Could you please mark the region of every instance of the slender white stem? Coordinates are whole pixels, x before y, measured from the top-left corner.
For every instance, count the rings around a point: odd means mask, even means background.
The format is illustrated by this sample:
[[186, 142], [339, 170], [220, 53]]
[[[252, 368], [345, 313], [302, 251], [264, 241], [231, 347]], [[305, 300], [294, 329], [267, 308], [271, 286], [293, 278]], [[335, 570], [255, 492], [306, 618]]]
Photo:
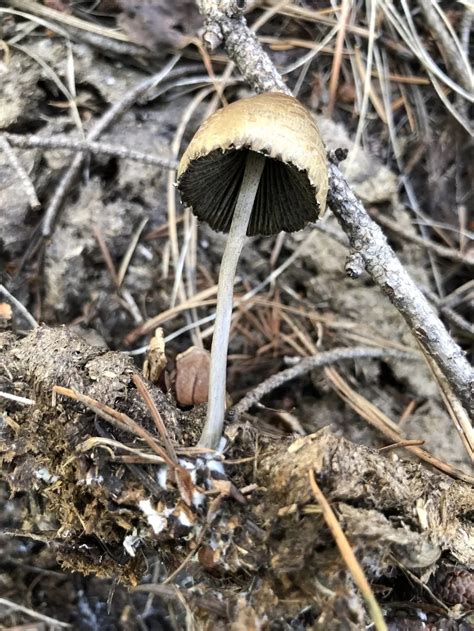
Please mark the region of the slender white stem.
[[216, 318], [211, 351], [211, 356], [207, 419], [199, 443], [200, 447], [217, 448], [222, 434], [225, 410], [227, 357], [232, 311], [234, 279], [237, 265], [246, 237], [247, 229], [265, 161], [265, 157], [253, 152], [249, 152], [246, 162], [245, 171], [221, 263], [218, 284]]

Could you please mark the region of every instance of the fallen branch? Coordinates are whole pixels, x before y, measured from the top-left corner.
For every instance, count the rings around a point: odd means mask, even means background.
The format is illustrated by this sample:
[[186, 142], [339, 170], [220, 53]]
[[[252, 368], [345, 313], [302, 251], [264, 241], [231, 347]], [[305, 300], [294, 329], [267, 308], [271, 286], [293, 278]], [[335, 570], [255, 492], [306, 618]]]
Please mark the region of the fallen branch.
[[47, 137], [36, 135], [19, 135], [6, 133], [4, 137], [12, 146], [23, 148], [30, 148], [57, 149], [75, 152], [83, 152], [87, 151], [93, 154], [104, 155], [141, 162], [145, 164], [156, 166], [160, 166], [167, 169], [176, 169], [178, 162], [170, 158], [147, 154], [124, 147], [101, 142], [95, 142], [88, 140], [75, 140], [59, 135]]
[[[93, 142], [120, 116], [134, 104], [139, 97], [151, 88], [155, 86], [167, 76], [179, 59], [179, 55], [175, 55], [159, 72], [138, 83], [135, 87], [125, 94], [123, 98], [111, 106], [98, 121], [94, 123], [87, 135], [86, 142]], [[45, 212], [43, 220], [41, 233], [43, 238], [47, 238], [51, 235], [54, 223], [65, 197], [69, 191], [79, 173], [85, 154], [82, 151], [76, 155], [61, 179], [55, 191]]]
[[37, 210], [41, 205], [39, 201], [33, 184], [26, 171], [12, 149], [10, 143], [4, 134], [0, 138], [0, 151], [3, 151], [6, 155], [12, 167], [16, 173], [23, 187], [30, 206], [33, 210]]
[[234, 406], [229, 410], [228, 415], [232, 420], [236, 419], [256, 404], [267, 394], [291, 380], [303, 375], [315, 369], [343, 361], [359, 359], [381, 359], [390, 357], [407, 361], [417, 359], [416, 355], [390, 349], [371, 347], [361, 347], [357, 348], [340, 348], [320, 353], [303, 359], [297, 364], [269, 377], [249, 392]]
[[429, 304], [421, 291], [413, 281], [388, 243], [384, 234], [377, 224], [371, 220], [360, 201], [355, 195], [336, 164], [330, 164], [329, 169], [330, 186], [328, 196], [329, 205], [350, 240], [351, 251], [360, 255], [364, 262], [366, 270], [402, 315], [424, 352], [433, 359], [467, 409], [471, 411], [473, 372], [463, 352], [451, 337], [443, 324]]
[[[351, 253], [351, 261], [358, 260], [359, 266], [350, 265], [352, 269], [361, 274], [364, 267], [402, 315], [425, 353], [433, 358], [459, 398], [468, 410], [472, 411], [472, 394], [473, 372], [462, 351], [452, 338], [419, 289], [410, 277], [388, 243], [381, 229], [369, 216], [359, 199], [355, 195], [335, 162], [330, 162], [328, 166], [329, 172], [329, 187], [328, 202], [334, 214], [349, 238]], [[204, 40], [212, 49], [222, 44], [248, 84], [258, 92], [275, 90], [290, 93], [269, 57], [264, 51], [254, 34], [249, 29], [238, 3], [232, 0], [195, 0], [205, 20]]]

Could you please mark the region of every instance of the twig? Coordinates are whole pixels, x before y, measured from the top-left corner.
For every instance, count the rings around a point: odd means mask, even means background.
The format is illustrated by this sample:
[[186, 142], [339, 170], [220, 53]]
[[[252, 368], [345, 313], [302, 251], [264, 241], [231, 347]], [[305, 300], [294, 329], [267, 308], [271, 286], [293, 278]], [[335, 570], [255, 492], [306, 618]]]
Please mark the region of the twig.
[[[141, 95], [164, 79], [178, 62], [180, 55], [175, 55], [158, 73], [150, 77], [139, 83], [131, 90], [119, 101], [110, 107], [98, 121], [93, 126], [87, 135], [86, 141], [95, 141], [100, 135], [117, 117], [122, 115], [126, 110], [130, 108]], [[43, 221], [42, 230], [42, 235], [45, 239], [50, 236], [55, 219], [58, 212], [67, 193], [78, 175], [84, 157], [84, 153], [80, 151], [75, 157], [73, 161], [61, 179], [46, 210]]]
[[312, 491], [322, 510], [323, 516], [343, 559], [347, 566], [351, 574], [354, 581], [361, 592], [365, 600], [377, 631], [387, 631], [387, 627], [385, 623], [381, 609], [366, 578], [362, 568], [357, 559], [330, 505], [317, 483], [313, 468], [309, 472], [309, 478]]
[[429, 594], [430, 598], [435, 602], [437, 606], [449, 616], [450, 609], [443, 601], [436, 597], [432, 591], [419, 577], [406, 566], [402, 563], [392, 554], [390, 554], [389, 557], [409, 578], [412, 581], [418, 585], [420, 589]]
[[175, 169], [178, 164], [176, 160], [165, 158], [160, 156], [147, 154], [124, 147], [113, 145], [107, 143], [84, 140], [75, 140], [59, 135], [48, 137], [44, 137], [36, 135], [18, 135], [6, 133], [5, 136], [11, 145], [22, 148], [37, 147], [45, 149], [62, 149], [74, 152], [81, 152], [88, 151], [93, 154], [106, 155], [141, 162], [145, 164], [162, 167], [168, 169]]
[[371, 220], [360, 201], [352, 191], [336, 165], [330, 164], [328, 201], [339, 222], [349, 237], [352, 251], [359, 253], [364, 260], [366, 269], [374, 281], [378, 284], [407, 322], [412, 333], [419, 342], [424, 351], [433, 358], [467, 409], [472, 407], [471, 392], [473, 372], [463, 352], [450, 336], [448, 332], [405, 269], [388, 243], [381, 229]]
[[203, 527], [197, 541], [196, 540], [195, 544], [176, 569], [172, 572], [162, 581], [162, 585], [170, 584], [176, 577], [186, 566], [193, 556], [198, 552], [201, 545], [208, 530], [208, 526], [206, 523]]
[[378, 449], [379, 453], [390, 451], [401, 447], [414, 446], [421, 446], [426, 442], [421, 439], [403, 439], [396, 442]]
[[49, 625], [54, 628], [58, 626], [64, 628], [69, 628], [72, 626], [70, 624], [66, 623], [37, 612], [29, 608], [23, 606], [8, 599], [0, 598], [0, 606], [8, 608], [13, 611], [18, 611], [23, 613], [35, 619], [41, 620]]
[[41, 205], [39, 201], [33, 184], [26, 171], [18, 159], [15, 153], [12, 149], [5, 135], [0, 135], [0, 149], [4, 152], [22, 184], [29, 202], [30, 207], [34, 210], [38, 209]]
[[441, 299], [433, 292], [423, 286], [422, 290], [426, 297], [434, 304], [441, 314], [445, 316], [454, 326], [468, 335], [474, 337], [474, 324], [468, 321], [462, 316], [455, 311], [452, 307], [445, 304], [445, 299]]
[[34, 400], [24, 397], [5, 392], [1, 391], [0, 392], [0, 398], [3, 398], [14, 401], [21, 404], [28, 405], [35, 405], [36, 403]]
[[267, 394], [289, 381], [314, 369], [323, 367], [337, 362], [358, 359], [374, 359], [393, 358], [407, 360], [416, 360], [418, 356], [389, 349], [384, 349], [372, 347], [358, 347], [354, 348], [339, 348], [302, 359], [297, 365], [286, 369], [266, 379], [248, 393], [234, 406], [228, 412], [229, 418], [236, 419], [257, 403]]
[[28, 323], [34, 328], [38, 327], [38, 323], [33, 317], [27, 310], [25, 306], [16, 298], [11, 294], [3, 284], [0, 284], [0, 294], [4, 294], [13, 304], [23, 316]]
[[231, 60], [235, 62], [246, 81], [259, 92], [278, 90], [288, 93], [288, 89], [268, 56], [264, 53], [256, 36], [247, 26], [245, 18], [237, 7], [238, 3], [231, 0], [225, 0], [217, 2], [213, 0], [196, 0], [200, 12], [205, 20], [205, 31], [203, 35], [204, 42], [212, 50], [224, 43], [227, 52]]
[[[380, 228], [370, 218], [359, 199], [355, 195], [336, 164], [329, 163], [329, 187], [328, 202], [334, 214], [349, 238], [351, 250], [361, 257], [369, 274], [396, 307], [408, 324], [413, 334], [420, 342], [423, 348], [436, 362], [467, 410], [471, 410], [472, 402], [471, 390], [473, 378], [473, 372], [462, 351], [450, 336], [446, 329], [406, 271], [387, 242]], [[223, 43], [229, 56], [236, 64], [244, 79], [258, 92], [276, 90], [290, 93], [269, 57], [246, 25], [244, 18], [236, 7], [237, 3], [226, 0], [196, 0], [200, 11], [204, 17], [206, 30], [203, 38], [211, 46]]]

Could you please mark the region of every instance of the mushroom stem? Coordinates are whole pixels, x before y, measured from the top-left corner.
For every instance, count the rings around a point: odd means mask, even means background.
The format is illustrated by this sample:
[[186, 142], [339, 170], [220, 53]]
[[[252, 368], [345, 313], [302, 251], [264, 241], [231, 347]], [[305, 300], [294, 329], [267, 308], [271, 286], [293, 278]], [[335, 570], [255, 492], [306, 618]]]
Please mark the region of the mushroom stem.
[[245, 170], [230, 229], [222, 258], [218, 282], [216, 317], [211, 352], [207, 419], [198, 445], [209, 448], [217, 448], [222, 435], [225, 411], [227, 354], [228, 348], [233, 301], [233, 291], [234, 281], [238, 260], [245, 242], [247, 229], [258, 188], [265, 163], [265, 157], [255, 152], [249, 151], [246, 161]]

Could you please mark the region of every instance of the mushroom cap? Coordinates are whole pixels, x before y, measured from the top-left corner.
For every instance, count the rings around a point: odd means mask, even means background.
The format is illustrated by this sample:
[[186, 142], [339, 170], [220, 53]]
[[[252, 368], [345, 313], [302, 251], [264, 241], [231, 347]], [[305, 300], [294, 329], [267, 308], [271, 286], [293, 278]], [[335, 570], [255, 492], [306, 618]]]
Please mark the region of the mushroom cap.
[[248, 150], [266, 155], [266, 161], [255, 200], [247, 231], [248, 236], [274, 234], [283, 231], [291, 232], [302, 229], [308, 222], [315, 221], [325, 208], [328, 182], [325, 148], [318, 129], [309, 111], [295, 98], [279, 92], [271, 92], [240, 100], [224, 107], [213, 114], [199, 128], [182, 157], [178, 169], [178, 186], [183, 202], [192, 208], [195, 215], [216, 231], [229, 231], [244, 172]]

